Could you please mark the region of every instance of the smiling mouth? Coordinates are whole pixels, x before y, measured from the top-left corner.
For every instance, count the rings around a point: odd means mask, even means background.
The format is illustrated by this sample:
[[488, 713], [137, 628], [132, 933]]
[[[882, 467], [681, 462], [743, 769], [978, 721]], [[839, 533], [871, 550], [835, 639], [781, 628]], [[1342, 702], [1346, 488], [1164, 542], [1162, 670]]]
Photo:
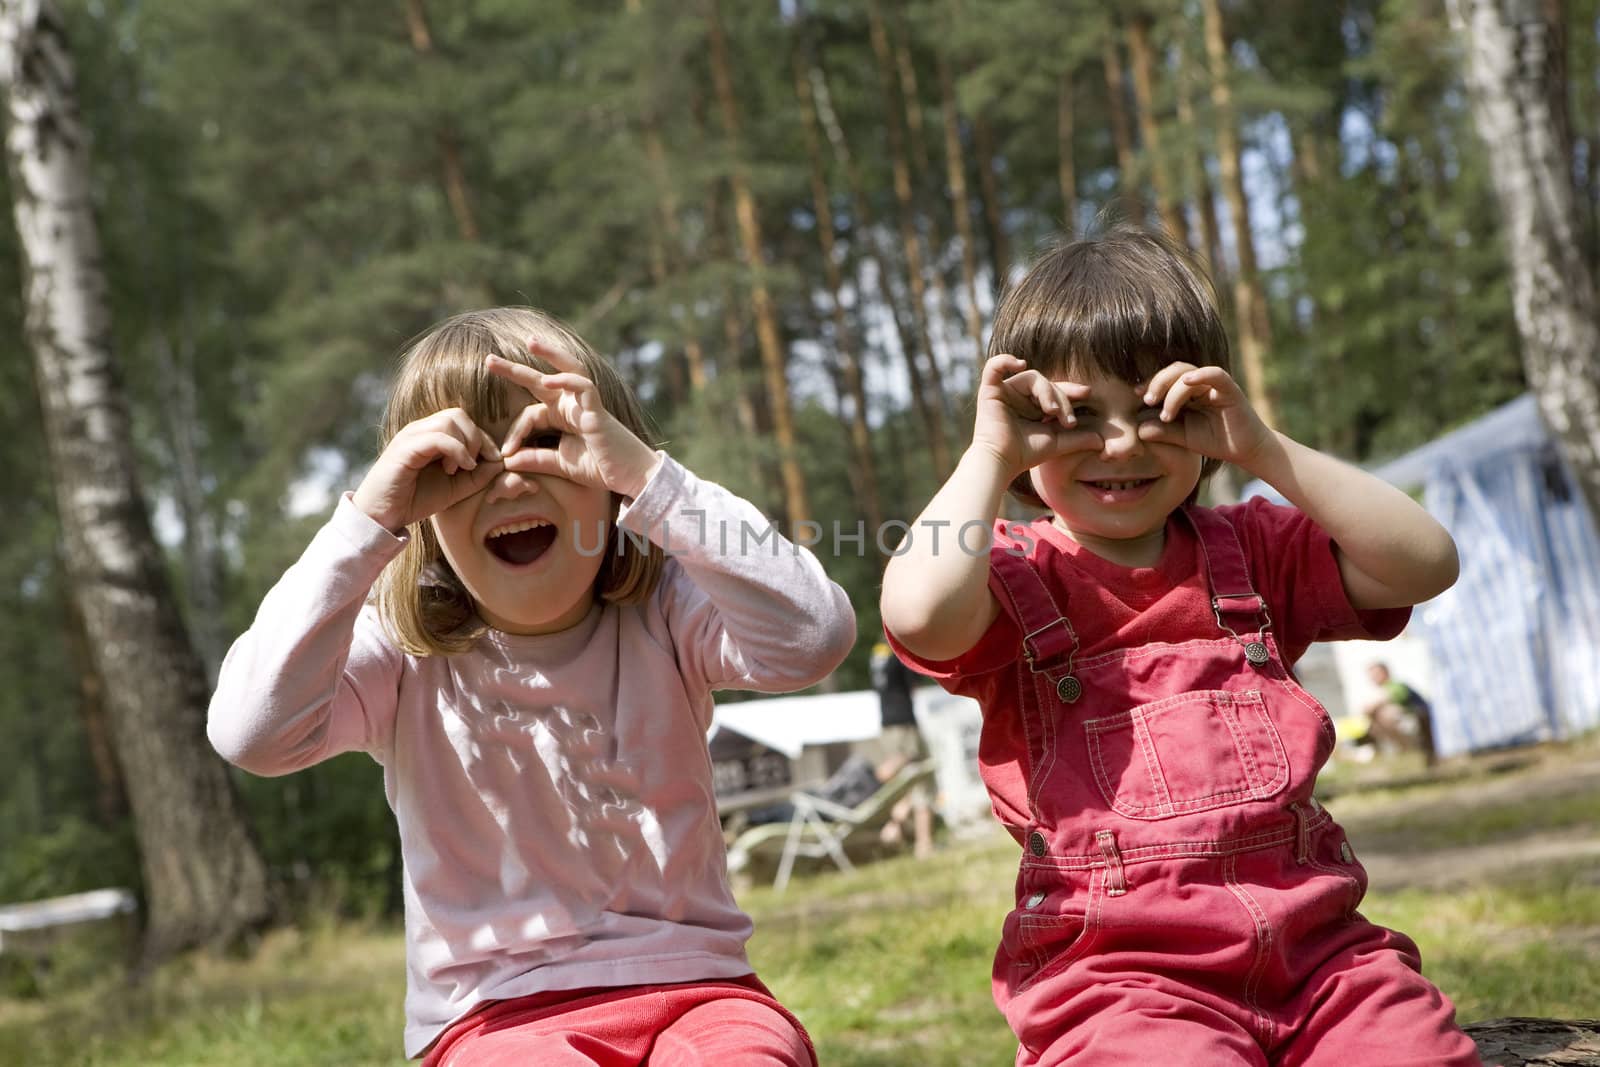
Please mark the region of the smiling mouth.
[[555, 525], [544, 520], [529, 520], [508, 524], [490, 531], [483, 541], [487, 550], [498, 559], [513, 566], [526, 566], [538, 560], [552, 547], [557, 537], [557, 529]]
[[1103, 492], [1126, 492], [1141, 489], [1154, 483], [1157, 479], [1151, 478], [1144, 479], [1120, 480], [1101, 480], [1087, 481], [1083, 483], [1097, 490]]

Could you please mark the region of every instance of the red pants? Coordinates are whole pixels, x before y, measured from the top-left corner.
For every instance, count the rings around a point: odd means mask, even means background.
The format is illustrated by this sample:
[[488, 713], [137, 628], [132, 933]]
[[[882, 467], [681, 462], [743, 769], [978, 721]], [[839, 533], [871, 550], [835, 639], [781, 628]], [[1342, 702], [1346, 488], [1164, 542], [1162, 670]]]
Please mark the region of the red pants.
[[516, 999], [493, 1002], [451, 1025], [425, 1056], [422, 1067], [598, 1067], [732, 1067], [816, 1067], [815, 1051], [801, 1023], [777, 1002], [758, 978], [749, 977], [719, 981], [553, 991]]

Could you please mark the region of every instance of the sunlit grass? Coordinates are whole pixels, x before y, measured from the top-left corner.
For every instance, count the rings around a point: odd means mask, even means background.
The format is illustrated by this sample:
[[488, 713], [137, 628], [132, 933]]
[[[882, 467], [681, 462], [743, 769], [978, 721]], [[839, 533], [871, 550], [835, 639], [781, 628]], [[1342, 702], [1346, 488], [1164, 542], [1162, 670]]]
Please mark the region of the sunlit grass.
[[[842, 874], [813, 866], [781, 894], [764, 885], [743, 890], [739, 899], [757, 920], [750, 955], [766, 983], [806, 1022], [828, 1067], [985, 1065], [1010, 1063], [1015, 1044], [990, 999], [990, 970], [1001, 917], [1009, 905], [1018, 851], [1013, 841], [996, 831], [974, 841], [945, 843], [932, 860], [889, 859]], [[404, 946], [397, 929], [349, 926], [273, 934], [249, 960], [195, 956], [170, 965], [136, 988], [107, 977], [48, 986], [47, 1000], [0, 1000], [0, 1063], [45, 1067], [399, 1065]], [[1532, 868], [1498, 860], [1494, 844], [1471, 882], [1444, 892], [1413, 889], [1370, 894], [1362, 910], [1375, 921], [1404, 930], [1418, 941], [1427, 974], [1456, 1002], [1462, 1021], [1512, 1015], [1586, 1017], [1600, 1004], [1600, 861], [1577, 859]], [[1533, 798], [1514, 780], [1503, 805], [1455, 806], [1439, 786], [1418, 787], [1378, 805], [1359, 795], [1339, 799], [1333, 807], [1356, 826], [1356, 843], [1406, 840], [1416, 852], [1594, 822], [1593, 792]]]

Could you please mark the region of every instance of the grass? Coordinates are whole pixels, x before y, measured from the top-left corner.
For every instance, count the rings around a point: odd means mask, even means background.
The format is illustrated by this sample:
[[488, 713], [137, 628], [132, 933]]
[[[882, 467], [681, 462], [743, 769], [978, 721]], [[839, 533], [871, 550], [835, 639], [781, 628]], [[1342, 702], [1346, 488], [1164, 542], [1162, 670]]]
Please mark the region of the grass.
[[[762, 886], [740, 894], [758, 927], [749, 950], [764, 980], [807, 1024], [828, 1067], [998, 1064], [1010, 1062], [1015, 1044], [989, 998], [989, 973], [1000, 920], [1008, 905], [1018, 852], [1009, 839], [997, 833], [973, 841], [947, 844], [933, 860], [892, 859], [862, 867], [852, 874], [820, 873], [798, 879], [784, 895]], [[135, 988], [108, 977], [52, 981], [47, 999], [0, 999], [0, 1063], [85, 1067], [303, 1067], [307, 1065], [398, 1065], [404, 949], [397, 930], [350, 926], [274, 933], [249, 960], [198, 956], [175, 962]], [[1462, 1021], [1512, 1015], [1584, 1017], [1600, 1002], [1600, 862], [1569, 860], [1540, 866], [1488, 862], [1475, 880], [1448, 890], [1403, 889], [1370, 894], [1363, 909], [1372, 920], [1404, 930], [1419, 942], [1427, 974], [1455, 1000]], [[1490, 856], [1529, 832], [1600, 826], [1594, 785], [1554, 784], [1537, 769], [1339, 797], [1334, 806], [1362, 852], [1380, 846], [1409, 854], [1486, 842]]]

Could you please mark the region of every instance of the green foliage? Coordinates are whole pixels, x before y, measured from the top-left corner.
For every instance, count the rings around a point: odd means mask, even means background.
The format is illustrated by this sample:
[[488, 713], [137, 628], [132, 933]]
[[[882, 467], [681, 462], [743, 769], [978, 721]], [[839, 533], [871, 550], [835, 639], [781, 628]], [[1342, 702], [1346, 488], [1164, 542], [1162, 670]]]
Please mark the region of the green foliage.
[[[721, 5], [743, 130], [735, 153], [713, 93], [702, 13], [660, 0], [598, 4], [568, 0], [425, 0], [427, 47], [393, 1], [67, 0], [84, 113], [94, 134], [94, 194], [145, 487], [168, 543], [191, 630], [213, 663], [323, 518], [319, 507], [290, 506], [308, 488], [350, 488], [372, 456], [386, 378], [404, 341], [440, 317], [476, 304], [532, 303], [566, 318], [617, 361], [651, 407], [676, 457], [777, 515], [783, 499], [752, 324], [752, 271], [738, 244], [728, 182], [737, 164], [748, 174], [757, 209], [822, 558], [856, 603], [863, 644], [834, 681], [865, 685], [864, 653], [877, 633], [878, 546], [847, 540], [868, 512], [852, 486], [839, 364], [794, 81], [796, 56], [822, 76], [846, 149], [825, 142], [821, 164], [838, 233], [848, 321], [866, 373], [872, 442], [886, 517], [911, 520], [938, 484], [926, 435], [910, 404], [893, 311], [907, 319], [907, 286], [887, 127], [901, 87], [884, 100], [864, 0]], [[1270, 370], [1287, 430], [1359, 460], [1395, 452], [1484, 411], [1523, 388], [1496, 214], [1438, 0], [1236, 1], [1224, 5], [1233, 42], [1233, 83], [1256, 201], [1282, 210], [1257, 214], [1276, 338]], [[1134, 9], [1074, 0], [880, 0], [917, 80], [927, 157], [911, 160], [916, 229], [940, 240], [931, 269], [958, 292], [962, 259], [946, 179], [937, 70], [950, 64], [985, 306], [999, 286], [985, 206], [996, 208], [1013, 260], [1120, 197], [1101, 44]], [[0, 362], [7, 533], [0, 556], [0, 661], [13, 683], [0, 692], [0, 741], [20, 757], [0, 789], [0, 899], [84, 887], [100, 849], [129, 866], [124, 825], [103, 825], [80, 715], [82, 666], [70, 653], [56, 530], [30, 372], [19, 358]], [[295, 901], [363, 914], [394, 909], [394, 834], [374, 766], [356, 757], [282, 780], [240, 779], [271, 865]], [[1156, 113], [1166, 161], [1197, 160], [1215, 188], [1215, 127], [1194, 0], [1147, 0], [1157, 52]], [[1600, 191], [1596, 0], [1572, 0], [1570, 64], [1578, 178], [1591, 199]], [[1056, 114], [1062, 77], [1072, 88], [1080, 219], [1062, 218]], [[21, 270], [10, 225], [0, 227], [0, 329], [20, 337]], [[965, 384], [970, 348], [951, 308], [932, 309], [948, 375]], [[957, 444], [971, 423], [962, 384], [944, 398]], [[704, 352], [708, 385], [691, 394], [684, 369], [691, 341]], [[978, 158], [977, 118], [995, 129], [995, 158]], [[1178, 53], [1195, 122], [1177, 119]], [[1001, 200], [985, 205], [978, 174], [988, 164]]]

